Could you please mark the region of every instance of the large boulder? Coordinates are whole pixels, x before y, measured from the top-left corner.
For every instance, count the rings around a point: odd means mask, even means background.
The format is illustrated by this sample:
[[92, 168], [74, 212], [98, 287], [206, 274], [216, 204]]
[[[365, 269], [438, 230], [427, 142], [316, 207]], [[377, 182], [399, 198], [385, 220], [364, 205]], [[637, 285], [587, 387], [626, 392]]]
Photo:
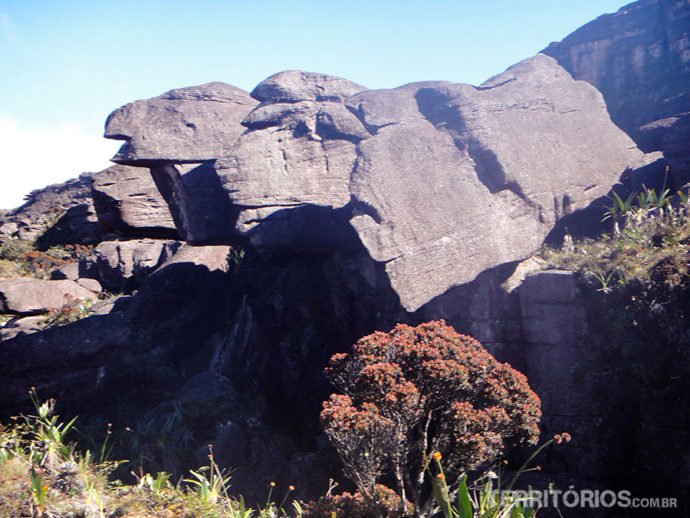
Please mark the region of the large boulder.
[[180, 245], [178, 241], [166, 240], [142, 239], [138, 240], [116, 241], [105, 241], [95, 247], [92, 254], [82, 259], [80, 263], [80, 276], [98, 280], [105, 289], [114, 292], [130, 291], [136, 288], [141, 282], [146, 277], [167, 260], [176, 252]]
[[690, 46], [688, 35], [690, 24], [690, 2], [674, 0], [641, 0], [622, 7], [617, 13], [604, 15], [578, 29], [560, 42], [552, 44], [542, 52], [552, 56], [577, 79], [587, 81], [597, 87], [606, 99], [613, 121], [634, 138], [644, 151], [662, 150], [664, 134], [679, 114], [690, 112]]
[[93, 176], [92, 194], [100, 228], [106, 233], [115, 233], [138, 237], [176, 238], [178, 233], [166, 202], [161, 195], [147, 169], [121, 165], [115, 165]]
[[77, 244], [89, 245], [97, 243], [103, 238], [98, 223], [98, 219], [93, 204], [88, 200], [87, 202], [73, 206], [67, 209], [63, 215], [45, 229], [36, 240], [36, 245], [41, 249], [46, 249], [56, 245]]
[[236, 143], [215, 156], [219, 159], [215, 168], [205, 164], [194, 166], [157, 165], [151, 168], [154, 179], [170, 206], [176, 223], [183, 238], [191, 243], [203, 244], [241, 241], [244, 237], [259, 247], [321, 248], [325, 239], [332, 245], [346, 241], [343, 228], [348, 216], [340, 212], [333, 216], [333, 210], [344, 207], [350, 200], [348, 189], [350, 175], [356, 156], [356, 143], [369, 134], [343, 104], [342, 99], [365, 88], [342, 78], [305, 72], [288, 71], [271, 76], [256, 87], [251, 95], [262, 102], [242, 119], [242, 123], [248, 130], [239, 137]]
[[97, 295], [91, 291], [70, 280], [45, 280], [26, 277], [8, 280], [0, 280], [0, 313], [6, 313], [23, 314], [27, 315], [43, 313], [61, 308], [65, 305], [78, 299], [91, 300], [97, 299]]
[[280, 72], [269, 77], [256, 86], [251, 93], [252, 97], [264, 103], [290, 103], [302, 101], [342, 101], [351, 96], [366, 89], [365, 87], [339, 77], [323, 74], [294, 70]]
[[121, 164], [142, 165], [153, 162], [167, 161], [179, 163], [212, 161], [222, 154], [245, 129], [239, 123], [257, 103], [247, 92], [231, 85], [218, 82], [213, 82], [197, 86], [172, 90], [156, 98], [137, 101], [126, 105], [111, 113], [106, 123], [105, 134], [107, 138], [127, 141], [112, 160]]
[[643, 156], [630, 139], [610, 122], [601, 94], [588, 84], [576, 81], [551, 58], [540, 54], [514, 66], [478, 87], [449, 83], [413, 84], [386, 93], [366, 92], [347, 100], [366, 124], [377, 129], [375, 135], [361, 143], [350, 187], [356, 209], [351, 222], [373, 258], [384, 263], [391, 283], [405, 308], [413, 311], [451, 287], [472, 281], [481, 272], [504, 263], [525, 259], [535, 251], [560, 218], [586, 207], [590, 202], [606, 194], [624, 171], [637, 163]]
[[364, 246], [375, 261], [385, 264], [386, 276], [406, 310], [413, 311], [454, 286], [469, 283], [482, 271], [531, 256], [560, 219], [604, 196], [626, 170], [638, 164], [644, 157], [632, 141], [610, 121], [601, 93], [587, 83], [574, 80], [554, 59], [540, 54], [514, 66], [478, 87], [445, 82], [417, 83], [390, 90], [371, 91], [341, 78], [310, 73], [282, 72], [264, 81], [251, 93], [262, 102], [241, 122], [248, 130], [217, 153], [215, 164], [178, 166], [190, 157], [185, 148], [152, 167], [153, 178], [169, 205], [182, 238], [194, 244], [220, 244], [248, 240], [254, 247], [267, 249], [318, 250]]

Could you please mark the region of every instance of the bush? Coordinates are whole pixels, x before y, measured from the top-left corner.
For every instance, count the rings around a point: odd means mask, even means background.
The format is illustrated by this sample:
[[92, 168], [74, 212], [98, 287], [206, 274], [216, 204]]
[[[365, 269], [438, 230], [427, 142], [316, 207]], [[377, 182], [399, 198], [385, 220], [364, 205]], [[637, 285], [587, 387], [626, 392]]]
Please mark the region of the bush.
[[380, 504], [376, 483], [388, 474], [399, 495], [402, 509], [411, 500], [417, 517], [429, 514], [433, 506], [430, 460], [441, 455], [445, 458], [447, 484], [452, 485], [462, 474], [496, 460], [508, 444], [535, 444], [539, 436], [540, 400], [529, 387], [524, 375], [497, 361], [473, 338], [461, 335], [440, 320], [413, 327], [398, 324], [390, 333], [376, 332], [359, 340], [350, 354], [334, 354], [325, 373], [342, 394], [334, 394], [324, 403], [321, 419], [326, 432], [342, 460], [345, 474], [354, 482], [363, 499], [375, 510]]
[[[304, 505], [302, 517], [307, 518], [339, 517], [356, 518], [368, 518], [372, 516], [372, 511], [370, 506], [360, 493], [353, 493], [345, 492], [339, 495], [326, 495], [313, 502]], [[373, 513], [378, 516], [384, 516], [388, 518], [397, 518], [408, 515], [412, 510], [410, 504], [405, 511], [400, 511], [401, 505], [401, 499], [392, 489], [378, 483], [375, 488], [377, 504]]]

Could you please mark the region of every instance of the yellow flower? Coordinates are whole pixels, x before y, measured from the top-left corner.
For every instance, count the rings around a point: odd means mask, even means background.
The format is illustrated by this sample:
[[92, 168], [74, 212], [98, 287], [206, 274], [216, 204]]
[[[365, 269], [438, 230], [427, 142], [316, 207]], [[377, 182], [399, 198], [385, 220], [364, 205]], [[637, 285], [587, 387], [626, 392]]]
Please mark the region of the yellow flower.
[[293, 491], [295, 490], [295, 486], [291, 485], [290, 485], [288, 489], [290, 490], [288, 491]]
[[442, 481], [445, 481], [445, 475], [442, 473], [438, 473], [436, 476], [436, 478]]
[[435, 461], [440, 461], [442, 457], [442, 455], [440, 452], [436, 451], [432, 454], [432, 459]]
[[270, 482], [270, 487], [275, 487], [276, 485], [277, 484], [273, 481]]

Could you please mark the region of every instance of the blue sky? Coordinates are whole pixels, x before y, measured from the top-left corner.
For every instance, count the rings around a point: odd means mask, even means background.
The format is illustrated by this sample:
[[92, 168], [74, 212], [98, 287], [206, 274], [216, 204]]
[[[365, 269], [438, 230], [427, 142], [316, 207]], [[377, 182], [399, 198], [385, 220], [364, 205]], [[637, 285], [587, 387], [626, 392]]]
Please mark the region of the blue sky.
[[613, 12], [629, 2], [618, 0], [367, 0], [335, 1], [131, 0], [0, 0], [0, 169], [0, 208], [15, 207], [29, 190], [76, 176], [82, 171], [104, 169], [118, 144], [101, 139], [105, 119], [110, 111], [132, 100], [155, 96], [169, 89], [212, 81], [224, 81], [249, 90], [263, 79], [279, 70], [302, 69], [339, 75], [372, 88], [388, 88], [415, 81], [436, 79], [477, 84], [566, 35], [601, 14]]

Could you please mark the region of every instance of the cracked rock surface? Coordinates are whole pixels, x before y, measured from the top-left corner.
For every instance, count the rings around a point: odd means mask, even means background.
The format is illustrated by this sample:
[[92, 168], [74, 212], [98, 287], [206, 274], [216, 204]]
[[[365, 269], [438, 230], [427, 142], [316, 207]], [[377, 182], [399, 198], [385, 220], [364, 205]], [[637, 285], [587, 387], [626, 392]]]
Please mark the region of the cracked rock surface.
[[[180, 234], [194, 244], [222, 244], [244, 238], [256, 248], [320, 250], [363, 245], [374, 260], [385, 264], [387, 278], [405, 308], [412, 312], [452, 287], [473, 281], [479, 273], [498, 265], [523, 260], [539, 248], [558, 220], [606, 194], [624, 171], [637, 165], [644, 157], [633, 141], [610, 121], [601, 93], [589, 84], [574, 80], [554, 59], [540, 54], [512, 67], [477, 87], [447, 82], [416, 83], [389, 90], [368, 90], [347, 80], [326, 75], [292, 71], [275, 74], [254, 88], [250, 101], [239, 94], [247, 113], [232, 111], [233, 122], [245, 130], [225, 135], [213, 131], [220, 114], [213, 112], [204, 128], [214, 146], [190, 140], [176, 152], [158, 153], [154, 179], [170, 207]], [[171, 119], [167, 128], [158, 125], [155, 114], [160, 103], [171, 101], [164, 97], [137, 102], [115, 111], [108, 123], [109, 134], [128, 139], [115, 160], [149, 167], [156, 135], [147, 136], [149, 118], [163, 141], [184, 131], [184, 123]], [[177, 163], [207, 161], [203, 198]], [[204, 112], [203, 104], [216, 104], [214, 94], [198, 95], [206, 86], [181, 90], [194, 92], [194, 114]], [[181, 119], [186, 120], [185, 105], [179, 105]]]

